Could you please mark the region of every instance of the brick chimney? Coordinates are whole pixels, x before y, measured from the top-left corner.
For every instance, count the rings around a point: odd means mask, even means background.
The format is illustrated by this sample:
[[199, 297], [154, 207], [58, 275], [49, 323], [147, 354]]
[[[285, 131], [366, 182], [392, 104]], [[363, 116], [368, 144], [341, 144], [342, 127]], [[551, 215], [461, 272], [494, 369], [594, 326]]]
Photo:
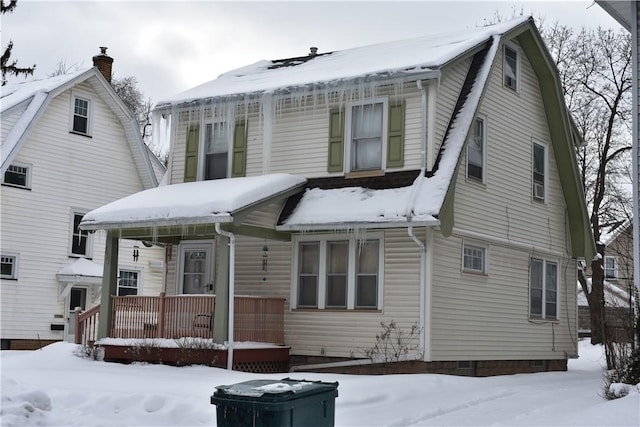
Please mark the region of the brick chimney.
[[112, 58], [106, 54], [107, 47], [100, 47], [100, 54], [93, 56], [93, 64], [103, 75], [108, 82], [111, 83], [112, 71], [113, 58]]

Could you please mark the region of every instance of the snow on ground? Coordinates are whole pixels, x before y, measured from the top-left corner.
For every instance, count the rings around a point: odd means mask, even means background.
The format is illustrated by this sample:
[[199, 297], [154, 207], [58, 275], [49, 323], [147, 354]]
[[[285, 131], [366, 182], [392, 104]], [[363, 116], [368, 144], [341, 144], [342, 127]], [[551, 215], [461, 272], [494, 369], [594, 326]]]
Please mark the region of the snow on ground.
[[580, 346], [580, 358], [569, 362], [569, 372], [527, 374], [482, 378], [474, 378], [427, 374], [372, 376], [300, 373], [270, 375], [235, 372], [201, 366], [179, 367], [144, 364], [125, 365], [95, 361], [77, 356], [78, 346], [67, 343], [57, 343], [35, 351], [0, 351], [0, 367], [2, 376], [0, 425], [8, 426], [216, 426], [216, 407], [209, 403], [217, 385], [227, 385], [255, 379], [281, 379], [285, 377], [332, 382], [339, 381], [335, 420], [338, 426], [640, 426], [640, 396], [636, 386], [627, 397], [608, 402], [601, 397], [603, 367], [602, 348], [582, 342]]

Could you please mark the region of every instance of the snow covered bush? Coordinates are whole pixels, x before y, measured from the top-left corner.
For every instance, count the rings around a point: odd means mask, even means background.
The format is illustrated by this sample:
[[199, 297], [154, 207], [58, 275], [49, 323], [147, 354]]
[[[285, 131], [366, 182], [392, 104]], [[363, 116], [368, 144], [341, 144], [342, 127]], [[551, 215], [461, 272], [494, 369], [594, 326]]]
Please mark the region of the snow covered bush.
[[634, 389], [638, 392], [640, 388], [640, 346], [629, 353], [629, 355], [618, 360], [616, 366], [605, 374], [605, 379], [603, 389], [603, 394], [606, 399], [610, 400], [625, 396]]

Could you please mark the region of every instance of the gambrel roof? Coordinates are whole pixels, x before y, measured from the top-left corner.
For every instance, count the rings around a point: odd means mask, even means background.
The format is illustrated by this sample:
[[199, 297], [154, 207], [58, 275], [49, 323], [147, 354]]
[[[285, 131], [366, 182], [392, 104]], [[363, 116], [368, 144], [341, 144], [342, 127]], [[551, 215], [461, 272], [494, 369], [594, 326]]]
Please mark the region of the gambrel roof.
[[[409, 182], [402, 175], [403, 184], [374, 187], [355, 179], [344, 179], [336, 186], [335, 177], [309, 179], [304, 194], [292, 196], [279, 219], [277, 230], [293, 230], [406, 227], [410, 225], [438, 225], [446, 236], [452, 231], [456, 175], [472, 125], [487, 86], [488, 79], [502, 43], [515, 38], [531, 63], [539, 81], [566, 204], [574, 256], [589, 259], [596, 253], [575, 158], [574, 145], [579, 139], [565, 106], [557, 70], [531, 17], [521, 17], [495, 25], [395, 42], [386, 43], [286, 60], [263, 61], [225, 73], [218, 78], [160, 102], [155, 111], [160, 112], [230, 101], [244, 101], [258, 102], [266, 94], [301, 96], [339, 91], [364, 83], [406, 82], [427, 79], [438, 79], [443, 68], [454, 61], [469, 59], [471, 64], [439, 150], [433, 170], [414, 174]], [[388, 172], [385, 176], [375, 179], [382, 183], [395, 179], [397, 172]]]
[[14, 159], [23, 144], [28, 138], [31, 132], [54, 98], [64, 92], [84, 82], [89, 83], [97, 94], [106, 104], [121, 123], [144, 187], [149, 188], [155, 187], [158, 183], [148, 151], [143, 142], [135, 118], [97, 68], [93, 67], [79, 70], [73, 73], [44, 79], [11, 84], [4, 86], [0, 89], [0, 112], [2, 116], [3, 124], [0, 152], [2, 162], [1, 171], [2, 175]]

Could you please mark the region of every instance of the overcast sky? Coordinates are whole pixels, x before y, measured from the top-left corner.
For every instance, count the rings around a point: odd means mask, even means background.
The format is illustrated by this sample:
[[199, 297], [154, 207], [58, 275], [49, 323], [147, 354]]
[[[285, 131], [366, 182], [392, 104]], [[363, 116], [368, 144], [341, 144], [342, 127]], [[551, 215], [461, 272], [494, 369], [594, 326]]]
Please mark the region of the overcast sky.
[[348, 2], [326, 1], [319, 2], [297, 1], [280, 2], [202, 1], [43, 1], [19, 0], [15, 12], [2, 16], [2, 47], [12, 38], [14, 45], [12, 59], [17, 59], [20, 66], [37, 65], [35, 78], [43, 78], [52, 73], [62, 60], [69, 66], [87, 67], [92, 65], [91, 57], [99, 52], [99, 46], [108, 46], [108, 54], [114, 58], [114, 77], [136, 76], [143, 94], [155, 103], [187, 89], [215, 78], [221, 73], [264, 59], [276, 59], [306, 55], [312, 45], [323, 52], [425, 35], [435, 32], [476, 27], [496, 14], [510, 18], [514, 12], [543, 18], [548, 24], [558, 21], [576, 28], [600, 26], [619, 29], [619, 25], [591, 0], [514, 2], [510, 1], [424, 1]]

